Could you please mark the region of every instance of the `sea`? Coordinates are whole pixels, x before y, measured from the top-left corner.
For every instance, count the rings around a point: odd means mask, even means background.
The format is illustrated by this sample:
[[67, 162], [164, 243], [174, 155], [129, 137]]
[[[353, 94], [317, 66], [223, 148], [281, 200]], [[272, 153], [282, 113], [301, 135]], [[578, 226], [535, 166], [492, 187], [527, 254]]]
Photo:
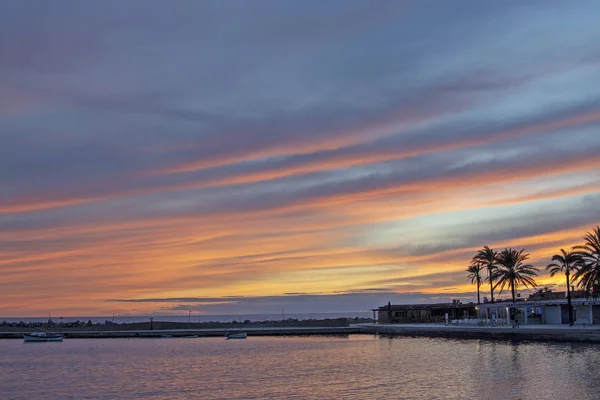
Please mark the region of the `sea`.
[[67, 339], [63, 342], [49, 343], [25, 343], [21, 340], [0, 340], [0, 396], [3, 400], [38, 399], [151, 399], [155, 400], [180, 399], [337, 399], [483, 399], [490, 400], [519, 399], [600, 399], [600, 346], [595, 344], [524, 342], [348, 335], [344, 336], [278, 337], [250, 337], [244, 340], [226, 340], [220, 338], [102, 339]]
[[242, 321], [249, 320], [253, 322], [270, 321], [279, 321], [287, 319], [307, 320], [314, 319], [359, 318], [372, 318], [372, 312], [321, 313], [287, 313], [283, 312], [279, 314], [249, 314], [227, 315], [209, 315], [189, 313], [182, 315], [122, 315], [100, 316], [89, 317], [85, 316], [66, 317], [58, 316], [22, 317], [0, 317], [0, 322], [4, 321], [13, 323], [22, 321], [26, 323], [35, 322], [46, 322], [50, 319], [54, 322], [62, 322], [66, 323], [80, 321], [86, 322], [90, 320], [94, 323], [102, 323], [109, 321], [116, 323], [125, 323], [148, 322], [151, 317], [154, 321], [171, 322], [225, 322]]

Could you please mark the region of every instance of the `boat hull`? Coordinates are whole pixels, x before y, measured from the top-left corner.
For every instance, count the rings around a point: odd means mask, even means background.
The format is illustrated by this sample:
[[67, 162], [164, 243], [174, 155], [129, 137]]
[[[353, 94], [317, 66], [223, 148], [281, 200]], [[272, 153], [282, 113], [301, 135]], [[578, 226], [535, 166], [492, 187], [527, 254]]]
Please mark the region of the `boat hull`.
[[44, 335], [34, 334], [25, 334], [24, 332], [23, 337], [25, 342], [62, 342], [64, 338], [62, 334], [48, 334]]
[[231, 339], [246, 339], [247, 337], [247, 333], [228, 333], [225, 338], [228, 340]]

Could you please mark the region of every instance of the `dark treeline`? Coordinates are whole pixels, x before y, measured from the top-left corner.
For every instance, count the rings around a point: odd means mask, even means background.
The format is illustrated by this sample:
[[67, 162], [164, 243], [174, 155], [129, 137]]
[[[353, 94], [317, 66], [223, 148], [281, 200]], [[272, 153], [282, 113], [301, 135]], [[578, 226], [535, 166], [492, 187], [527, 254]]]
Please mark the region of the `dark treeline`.
[[56, 330], [84, 330], [97, 331], [116, 330], [120, 331], [129, 330], [150, 330], [173, 329], [202, 329], [225, 328], [262, 327], [331, 327], [348, 326], [352, 323], [359, 323], [372, 322], [371, 318], [354, 318], [299, 319], [289, 318], [284, 320], [264, 321], [257, 321], [245, 320], [226, 322], [211, 321], [207, 322], [176, 322], [155, 320], [146, 322], [124, 323], [117, 323], [107, 320], [103, 323], [98, 322], [93, 324], [91, 320], [86, 321], [64, 322], [56, 322], [49, 320], [46, 322], [10, 322], [4, 321], [0, 322], [0, 331], [3, 328], [9, 332], [15, 329], [24, 330], [38, 328]]

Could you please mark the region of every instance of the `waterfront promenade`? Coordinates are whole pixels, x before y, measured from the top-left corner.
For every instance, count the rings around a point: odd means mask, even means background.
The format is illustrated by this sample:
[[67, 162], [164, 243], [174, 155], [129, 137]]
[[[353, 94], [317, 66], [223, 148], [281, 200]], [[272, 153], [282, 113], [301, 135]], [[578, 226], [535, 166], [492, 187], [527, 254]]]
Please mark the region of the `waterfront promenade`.
[[494, 326], [488, 325], [481, 326], [477, 325], [458, 324], [452, 325], [436, 324], [357, 324], [372, 333], [388, 335], [418, 336], [475, 339], [506, 340], [560, 341], [600, 343], [600, 325], [576, 325], [572, 327], [565, 324], [559, 325], [541, 324], [523, 325], [514, 328], [510, 325], [504, 324]]

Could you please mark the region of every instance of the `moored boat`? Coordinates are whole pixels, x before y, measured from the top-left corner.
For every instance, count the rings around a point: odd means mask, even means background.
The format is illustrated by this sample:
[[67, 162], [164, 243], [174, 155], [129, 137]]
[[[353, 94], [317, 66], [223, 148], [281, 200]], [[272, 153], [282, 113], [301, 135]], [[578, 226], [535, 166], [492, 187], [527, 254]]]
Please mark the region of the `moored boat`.
[[23, 337], [25, 342], [63, 342], [64, 337], [61, 333], [43, 332], [33, 332], [29, 333], [23, 333]]
[[247, 337], [247, 333], [243, 332], [239, 332], [233, 333], [227, 332], [225, 335], [225, 339], [246, 339]]

